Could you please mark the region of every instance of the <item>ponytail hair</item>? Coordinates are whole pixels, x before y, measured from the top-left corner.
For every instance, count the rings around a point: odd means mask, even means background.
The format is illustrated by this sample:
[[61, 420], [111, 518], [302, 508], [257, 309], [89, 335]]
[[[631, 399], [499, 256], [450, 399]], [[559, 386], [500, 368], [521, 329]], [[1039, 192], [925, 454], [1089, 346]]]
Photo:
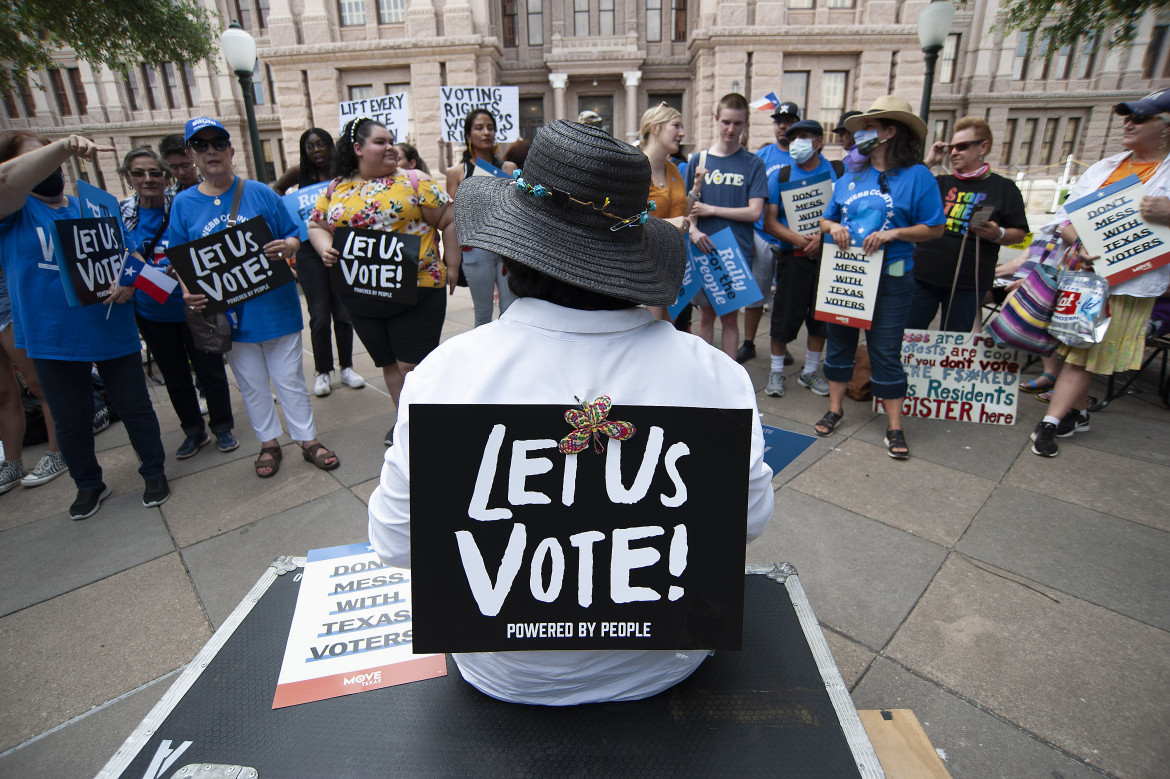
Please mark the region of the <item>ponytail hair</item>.
[[[386, 127], [382, 123], [367, 117], [355, 117], [344, 125], [337, 148], [335, 175], [342, 178], [354, 175], [359, 170], [359, 161], [354, 150], [354, 143], [364, 145], [375, 127]], [[393, 132], [391, 138], [393, 142]]]

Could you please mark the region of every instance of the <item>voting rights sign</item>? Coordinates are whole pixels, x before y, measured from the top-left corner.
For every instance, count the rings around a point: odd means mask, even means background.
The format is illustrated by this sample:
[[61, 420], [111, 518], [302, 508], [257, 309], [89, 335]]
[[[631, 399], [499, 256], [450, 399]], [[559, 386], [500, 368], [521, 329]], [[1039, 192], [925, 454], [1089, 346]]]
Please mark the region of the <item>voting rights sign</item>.
[[168, 248], [165, 253], [189, 292], [207, 296], [206, 312], [210, 314], [224, 311], [293, 281], [292, 269], [283, 261], [270, 261], [263, 251], [263, 247], [274, 239], [263, 217], [258, 216], [225, 230], [188, 243]]
[[753, 419], [751, 410], [620, 405], [601, 397], [555, 405], [411, 405], [410, 429], [424, 432], [410, 438], [411, 549], [414, 609], [413, 639], [416, 652], [462, 652], [549, 649], [738, 649], [741, 645], [749, 449]]

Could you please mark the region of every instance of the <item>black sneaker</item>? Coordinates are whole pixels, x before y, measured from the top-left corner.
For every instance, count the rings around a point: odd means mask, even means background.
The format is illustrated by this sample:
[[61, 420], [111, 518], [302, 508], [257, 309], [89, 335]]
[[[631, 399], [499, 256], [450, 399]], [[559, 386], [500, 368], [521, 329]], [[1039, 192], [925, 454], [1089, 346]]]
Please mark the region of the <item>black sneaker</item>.
[[145, 507], [154, 507], [165, 503], [170, 496], [170, 492], [167, 479], [165, 475], [160, 477], [145, 480], [145, 487], [143, 495], [142, 504]]
[[1064, 416], [1056, 427], [1055, 436], [1061, 438], [1070, 437], [1075, 433], [1081, 433], [1090, 431], [1090, 414], [1086, 411], [1072, 409]]
[[1040, 421], [1031, 435], [1032, 442], [1031, 451], [1035, 454], [1046, 457], [1054, 457], [1058, 455], [1058, 446], [1055, 440], [1057, 427], [1054, 423]]
[[741, 347], [738, 350], [736, 358], [737, 362], [743, 363], [756, 357], [756, 349], [753, 341], [745, 340]]
[[794, 364], [794, 359], [790, 354], [786, 353], [784, 357], [784, 363], [783, 361], [784, 366], [790, 366]]
[[71, 519], [76, 521], [86, 519], [94, 515], [99, 510], [101, 502], [112, 493], [110, 488], [103, 484], [100, 488], [92, 489], [79, 489], [75, 500], [71, 506], [69, 511]]

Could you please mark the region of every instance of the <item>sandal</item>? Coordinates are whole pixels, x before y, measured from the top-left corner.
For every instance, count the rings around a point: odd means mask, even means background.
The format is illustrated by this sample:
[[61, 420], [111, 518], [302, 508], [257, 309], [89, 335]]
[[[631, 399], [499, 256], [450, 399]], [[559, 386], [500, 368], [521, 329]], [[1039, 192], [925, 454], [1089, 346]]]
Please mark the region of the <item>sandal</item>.
[[[814, 431], [818, 436], [825, 437], [831, 435], [844, 415], [830, 410], [814, 425]], [[821, 431], [824, 427], [824, 432]]]
[[899, 429], [887, 429], [884, 442], [887, 447], [888, 454], [892, 459], [909, 459], [909, 450], [905, 438], [903, 430]]
[[[321, 442], [319, 442], [306, 446], [302, 444], [302, 455], [305, 461], [311, 463], [320, 469], [325, 471], [336, 469], [340, 464], [339, 459], [334, 452], [330, 451]], [[332, 462], [328, 461], [332, 458]]]
[[[1056, 377], [1050, 373], [1046, 372], [1042, 372], [1039, 376], [1020, 385], [1020, 390], [1027, 393], [1039, 393], [1050, 390], [1055, 386]], [[1041, 384], [1042, 381], [1046, 383]]]
[[[259, 457], [254, 461], [254, 467], [256, 474], [259, 478], [270, 478], [276, 475], [280, 467], [282, 456], [282, 449], [277, 445], [272, 446], [262, 446]], [[267, 472], [262, 472], [262, 469], [267, 470]]]
[[1053, 394], [1053, 390], [1048, 390], [1035, 395], [1036, 399], [1042, 402], [1047, 403], [1051, 401]]

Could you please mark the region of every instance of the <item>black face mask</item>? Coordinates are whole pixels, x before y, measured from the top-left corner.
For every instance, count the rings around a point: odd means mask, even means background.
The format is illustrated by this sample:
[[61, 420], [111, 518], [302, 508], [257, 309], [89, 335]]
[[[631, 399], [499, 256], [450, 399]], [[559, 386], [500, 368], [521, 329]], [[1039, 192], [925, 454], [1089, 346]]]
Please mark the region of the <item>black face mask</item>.
[[32, 188], [32, 193], [48, 198], [53, 198], [58, 196], [63, 192], [65, 184], [64, 181], [63, 171], [60, 167]]

